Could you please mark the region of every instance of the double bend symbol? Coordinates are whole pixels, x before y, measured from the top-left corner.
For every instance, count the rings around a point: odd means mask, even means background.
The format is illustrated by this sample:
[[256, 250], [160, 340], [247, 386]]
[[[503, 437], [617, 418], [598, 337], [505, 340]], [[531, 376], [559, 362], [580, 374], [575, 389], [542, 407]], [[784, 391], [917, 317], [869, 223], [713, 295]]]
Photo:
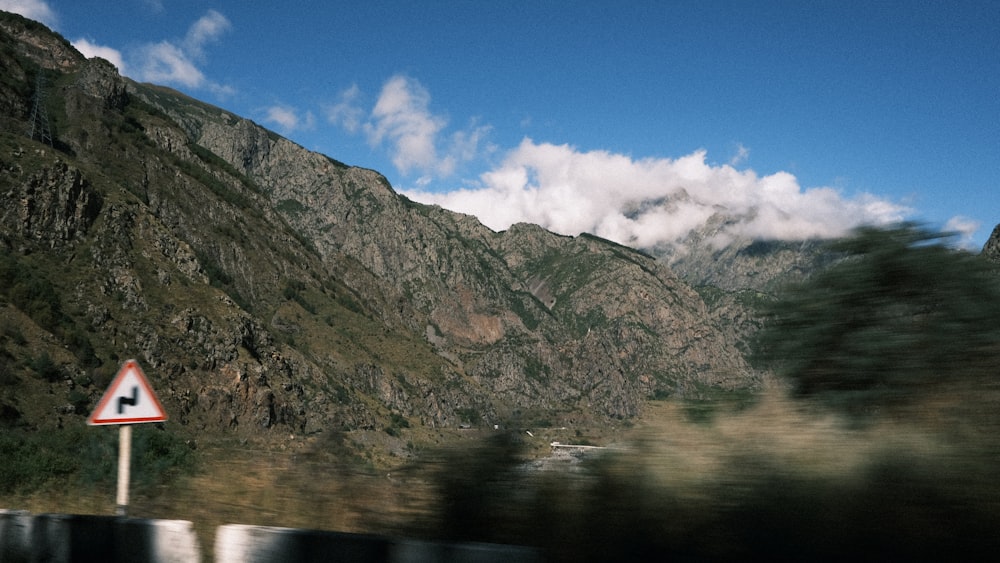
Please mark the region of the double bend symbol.
[[134, 406], [138, 403], [138, 386], [132, 386], [132, 394], [131, 398], [124, 396], [118, 398], [118, 407], [117, 405], [118, 414], [123, 414], [125, 405]]

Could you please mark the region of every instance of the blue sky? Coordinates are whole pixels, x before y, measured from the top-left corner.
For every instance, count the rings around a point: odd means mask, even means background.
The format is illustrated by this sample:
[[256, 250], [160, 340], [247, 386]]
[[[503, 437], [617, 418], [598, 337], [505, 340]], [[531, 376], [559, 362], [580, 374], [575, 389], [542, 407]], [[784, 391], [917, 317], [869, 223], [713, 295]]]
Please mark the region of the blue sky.
[[979, 248], [1000, 219], [1000, 1], [697, 1], [565, 2], [535, 1], [329, 2], [265, 2], [178, 0], [0, 0], [0, 9], [16, 11], [49, 24], [89, 56], [105, 56], [133, 79], [165, 84], [265, 125], [298, 143], [349, 164], [376, 169], [411, 198], [474, 214], [495, 230], [526, 220], [569, 235], [587, 231], [638, 247], [672, 241], [721, 211], [741, 218], [720, 235], [793, 238], [834, 235], [859, 224], [911, 219], [962, 232], [969, 247]]

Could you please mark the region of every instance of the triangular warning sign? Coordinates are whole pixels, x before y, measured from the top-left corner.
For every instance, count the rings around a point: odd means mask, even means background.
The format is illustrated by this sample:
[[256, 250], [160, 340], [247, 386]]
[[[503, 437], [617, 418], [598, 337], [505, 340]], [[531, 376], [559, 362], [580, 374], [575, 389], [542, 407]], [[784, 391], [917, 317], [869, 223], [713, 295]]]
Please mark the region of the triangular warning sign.
[[167, 421], [167, 415], [136, 360], [128, 360], [122, 367], [87, 421], [89, 425], [129, 424]]

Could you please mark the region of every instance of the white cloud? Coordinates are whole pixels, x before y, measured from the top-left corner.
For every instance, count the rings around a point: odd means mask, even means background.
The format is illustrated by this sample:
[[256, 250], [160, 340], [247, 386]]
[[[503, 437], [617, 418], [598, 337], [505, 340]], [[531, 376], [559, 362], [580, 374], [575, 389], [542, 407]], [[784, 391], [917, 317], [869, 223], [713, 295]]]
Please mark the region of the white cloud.
[[953, 232], [958, 234], [959, 238], [958, 244], [963, 248], [974, 250], [975, 245], [973, 239], [974, 236], [981, 226], [981, 222], [962, 216], [956, 216], [948, 220], [945, 224], [943, 230], [947, 232]]
[[340, 93], [338, 102], [324, 109], [328, 121], [333, 124], [341, 126], [349, 133], [355, 133], [360, 129], [365, 116], [365, 112], [358, 102], [361, 92], [357, 84], [353, 84], [351, 87]]
[[[454, 132], [450, 137], [447, 155], [439, 168], [446, 170], [450, 174], [459, 163], [473, 160], [484, 150], [482, 146], [492, 127], [488, 125], [479, 125], [474, 119], [466, 129]], [[489, 145], [485, 148], [485, 152], [491, 152], [495, 150], [495, 146]]]
[[168, 41], [162, 41], [158, 43], [142, 46], [134, 55], [136, 62], [134, 66], [140, 80], [164, 84], [178, 84], [192, 88], [198, 88], [204, 85], [206, 80], [204, 74], [194, 63], [185, 51], [175, 44]]
[[182, 41], [163, 40], [157, 43], [148, 43], [127, 54], [127, 65], [129, 71], [137, 80], [169, 85], [178, 85], [194, 89], [207, 89], [218, 96], [225, 96], [234, 93], [230, 86], [221, 85], [207, 79], [198, 64], [205, 61], [205, 47], [208, 43], [216, 41], [232, 27], [229, 21], [220, 13], [214, 10], [210, 10], [193, 24]]
[[231, 86], [227, 85], [211, 82], [207, 84], [207, 89], [218, 98], [226, 98], [236, 94], [236, 89]]
[[440, 163], [434, 140], [447, 123], [446, 119], [432, 114], [429, 110], [430, 95], [417, 81], [401, 76], [394, 76], [385, 83], [364, 130], [370, 144], [375, 147], [387, 141], [392, 147], [392, 163], [404, 175], [415, 169], [426, 171], [436, 168]]
[[220, 36], [231, 28], [230, 22], [220, 13], [214, 10], [209, 10], [206, 14], [197, 20], [189, 29], [183, 43], [184, 49], [190, 56], [200, 58], [204, 56], [203, 50], [206, 44], [218, 40]]
[[[468, 128], [448, 135], [444, 133], [448, 123], [447, 118], [430, 111], [430, 94], [417, 80], [396, 74], [385, 83], [373, 108], [365, 121], [360, 127], [372, 147], [388, 145], [393, 164], [403, 176], [415, 171], [421, 174], [421, 183], [426, 183], [427, 178], [451, 176], [460, 164], [471, 160], [478, 156], [485, 138], [491, 128], [471, 122]], [[341, 94], [341, 101], [327, 111], [328, 119], [343, 126], [347, 130], [357, 130], [361, 115], [356, 100], [359, 93], [353, 88]]]
[[71, 42], [71, 44], [87, 58], [100, 57], [114, 64], [120, 74], [126, 74], [126, 70], [122, 53], [116, 49], [109, 47], [96, 44], [87, 39], [81, 38]]
[[604, 151], [581, 152], [568, 145], [554, 145], [525, 139], [495, 168], [481, 175], [478, 187], [437, 194], [418, 190], [403, 192], [412, 199], [475, 215], [487, 226], [500, 231], [517, 222], [531, 222], [562, 234], [575, 235], [586, 231], [630, 246], [645, 247], [675, 242], [719, 213], [735, 219], [721, 234], [723, 238], [744, 237], [794, 240], [842, 235], [857, 225], [892, 223], [903, 219], [911, 210], [870, 194], [848, 199], [835, 189], [824, 187], [803, 189], [793, 175], [781, 172], [761, 177], [751, 170], [739, 171], [729, 165], [707, 165], [704, 150], [677, 159], [657, 158], [637, 159]]
[[284, 135], [294, 131], [312, 129], [315, 125], [315, 119], [311, 111], [301, 115], [296, 109], [282, 105], [278, 105], [267, 108], [265, 111], [264, 121], [276, 125]]
[[737, 166], [744, 163], [748, 160], [750, 153], [749, 149], [741, 143], [736, 146], [735, 154], [730, 158], [729, 163], [730, 166]]
[[45, 0], [0, 0], [0, 10], [18, 14], [26, 18], [40, 22], [51, 28], [58, 26], [58, 17], [54, 11]]

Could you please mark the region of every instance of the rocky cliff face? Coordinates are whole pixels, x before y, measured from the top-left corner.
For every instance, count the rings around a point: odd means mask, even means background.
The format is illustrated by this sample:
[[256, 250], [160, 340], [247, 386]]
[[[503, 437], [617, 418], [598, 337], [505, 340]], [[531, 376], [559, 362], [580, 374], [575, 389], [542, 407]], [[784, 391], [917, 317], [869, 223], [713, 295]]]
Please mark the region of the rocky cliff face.
[[[7, 320], [1, 356], [10, 381], [31, 380], [31, 363], [46, 353], [58, 366], [48, 377], [49, 403], [67, 417], [93, 403], [124, 357], [138, 357], [177, 421], [206, 430], [249, 433], [276, 428], [304, 434], [331, 429], [377, 428], [402, 419], [429, 426], [497, 424], [575, 416], [633, 418], [650, 397], [695, 396], [710, 388], [741, 388], [759, 383], [738, 351], [739, 333], [706, 307], [703, 297], [653, 257], [591, 236], [561, 237], [527, 224], [494, 233], [471, 217], [415, 203], [395, 193], [383, 176], [306, 150], [238, 116], [159, 87], [132, 83], [104, 61], [85, 59], [43, 28], [6, 14], [0, 20], [1, 109], [5, 126], [0, 141], [0, 234]], [[47, 146], [23, 135], [37, 74], [50, 76], [45, 93], [57, 142]], [[23, 420], [36, 423], [29, 406], [6, 386], [0, 400]], [[40, 315], [45, 300], [51, 315]]]
[[1000, 265], [1000, 225], [997, 225], [992, 232], [991, 235], [985, 244], [981, 254], [989, 260]]

